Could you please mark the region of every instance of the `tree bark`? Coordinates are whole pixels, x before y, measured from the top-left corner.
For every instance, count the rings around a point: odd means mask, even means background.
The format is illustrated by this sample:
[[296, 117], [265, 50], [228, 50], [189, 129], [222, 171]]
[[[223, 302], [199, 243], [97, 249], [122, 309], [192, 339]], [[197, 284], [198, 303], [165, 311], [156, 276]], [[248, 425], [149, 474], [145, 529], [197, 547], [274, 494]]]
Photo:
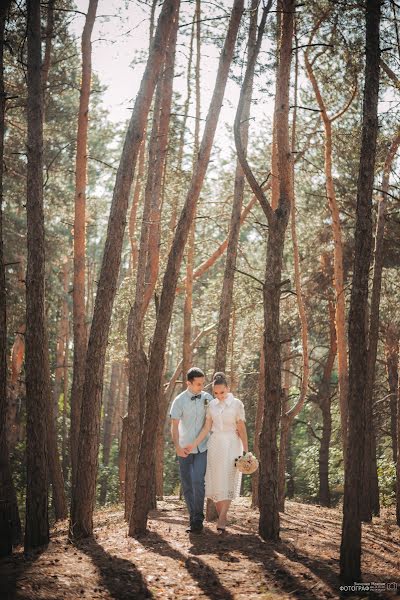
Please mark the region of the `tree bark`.
[[[285, 477], [287, 458], [287, 451], [289, 434], [294, 420], [303, 408], [308, 390], [309, 372], [308, 337], [308, 327], [301, 281], [301, 272], [300, 259], [297, 236], [296, 221], [296, 201], [294, 189], [294, 162], [292, 160], [291, 200], [291, 232], [293, 248], [294, 278], [297, 304], [301, 329], [301, 333], [303, 360], [303, 370], [299, 397], [295, 405], [289, 409], [288, 394], [289, 385], [285, 385], [284, 409], [282, 413], [281, 430], [279, 452], [279, 482], [278, 486], [279, 494], [279, 507], [280, 511], [284, 512], [285, 482]], [[294, 106], [292, 128], [291, 150], [293, 155], [295, 151], [296, 129], [296, 114], [298, 78], [298, 55], [296, 50], [295, 59]]]
[[28, 113], [27, 168], [27, 249], [26, 300], [26, 382], [27, 404], [27, 444], [26, 451], [27, 465], [26, 520], [24, 545], [26, 551], [49, 542], [48, 505], [48, 486], [47, 435], [46, 418], [42, 417], [48, 413], [48, 400], [50, 393], [46, 367], [47, 339], [45, 328], [45, 243], [43, 205], [43, 132], [41, 70], [41, 37], [40, 0], [27, 0], [28, 20], [27, 34], [28, 38], [28, 92], [27, 109]]
[[243, 0], [235, 0], [227, 34], [221, 56], [215, 85], [197, 161], [181, 215], [178, 223], [168, 259], [162, 289], [155, 330], [150, 352], [148, 377], [146, 387], [146, 411], [140, 449], [140, 456], [135, 499], [129, 526], [129, 535], [138, 535], [146, 531], [148, 508], [151, 491], [151, 476], [154, 470], [155, 453], [153, 444], [159, 411], [158, 402], [160, 395], [168, 331], [172, 314], [176, 286], [185, 246], [208, 165], [212, 146], [235, 44], [237, 33], [243, 10]]
[[389, 386], [390, 398], [390, 421], [391, 441], [393, 458], [393, 462], [397, 463], [397, 437], [398, 433], [397, 428], [397, 397], [399, 382], [398, 366], [399, 364], [399, 328], [393, 323], [387, 324], [385, 335], [385, 344], [386, 366]]
[[[325, 143], [324, 156], [325, 184], [329, 210], [331, 215], [334, 246], [333, 254], [334, 258], [334, 286], [336, 298], [336, 328], [339, 386], [339, 397], [343, 451], [345, 457], [346, 452], [348, 412], [347, 405], [348, 389], [347, 337], [346, 332], [346, 301], [344, 280], [342, 231], [339, 206], [337, 200], [333, 177], [332, 152], [332, 123], [350, 107], [351, 102], [355, 95], [356, 86], [346, 108], [330, 118], [316, 78], [313, 67], [314, 61], [309, 60], [309, 49], [304, 53], [306, 70], [312, 86], [320, 111], [321, 119], [324, 126], [324, 139]], [[321, 23], [321, 18], [314, 28], [310, 37], [309, 44], [311, 45], [314, 36]]]
[[[195, 253], [195, 214], [188, 237], [186, 261], [185, 298], [184, 302], [183, 319], [183, 339], [182, 358], [183, 364], [182, 369], [183, 373], [182, 382], [182, 386], [183, 392], [186, 388], [185, 376], [191, 365], [192, 357], [191, 349], [192, 329], [193, 289], [193, 277]], [[196, 161], [199, 149], [200, 119], [201, 115], [200, 92], [200, 69], [201, 47], [201, 30], [200, 26], [201, 16], [201, 9], [200, 0], [196, 0], [195, 18], [196, 30], [196, 52], [195, 75], [195, 124], [193, 154], [193, 158], [192, 162], [194, 167]], [[188, 77], [188, 99], [190, 95], [190, 77]], [[194, 35], [194, 28], [191, 34]], [[182, 155], [180, 159], [182, 163]], [[194, 40], [191, 40], [192, 45]]]
[[358, 181], [355, 236], [355, 250], [349, 318], [349, 393], [348, 450], [346, 458], [342, 533], [340, 556], [340, 575], [346, 585], [360, 580], [361, 572], [361, 524], [360, 501], [362, 490], [362, 482], [365, 421], [365, 402], [367, 379], [367, 337], [368, 281], [372, 244], [372, 197], [377, 133], [378, 129], [377, 106], [378, 102], [380, 46], [379, 41], [380, 11], [381, 2], [377, 0], [366, 0], [366, 56], [362, 135]]
[[332, 429], [331, 402], [331, 377], [337, 351], [337, 345], [335, 321], [335, 307], [333, 301], [329, 300], [328, 305], [329, 315], [330, 337], [329, 352], [325, 364], [322, 379], [318, 389], [317, 401], [320, 407], [322, 414], [322, 433], [319, 454], [319, 503], [323, 506], [331, 507], [331, 498], [329, 484], [329, 453]]
[[5, 110], [6, 96], [4, 86], [4, 50], [5, 28], [8, 11], [12, 0], [8, 0], [1, 5], [0, 12], [0, 541], [0, 557], [5, 556], [12, 553], [12, 545], [21, 539], [21, 527], [15, 489], [12, 478], [7, 437], [7, 317], [6, 284], [3, 244], [3, 168], [5, 121]]
[[163, 73], [157, 86], [151, 135], [149, 143], [148, 170], [144, 201], [136, 278], [135, 298], [128, 319], [129, 386], [127, 460], [125, 499], [125, 513], [128, 520], [132, 509], [137, 473], [137, 464], [141, 431], [144, 415], [144, 403], [147, 372], [147, 358], [144, 351], [143, 328], [144, 319], [157, 281], [158, 274], [162, 187], [162, 179], [165, 166], [171, 108], [176, 44], [179, 16], [178, 8], [174, 16], [174, 21], [169, 34]]
[[111, 207], [105, 247], [99, 279], [92, 323], [86, 357], [82, 404], [81, 425], [79, 433], [78, 462], [77, 478], [73, 489], [72, 498], [70, 530], [74, 537], [85, 537], [91, 535], [93, 530], [93, 516], [98, 459], [102, 387], [106, 350], [113, 303], [116, 292], [128, 204], [129, 195], [132, 184], [135, 166], [152, 98], [164, 58], [166, 45], [173, 20], [171, 16], [176, 10], [177, 0], [166, 0], [163, 5], [148, 60], [127, 132], [116, 179]]
[[[236, 164], [233, 199], [228, 238], [226, 258], [220, 302], [214, 368], [214, 372], [226, 370], [226, 361], [228, 345], [230, 316], [232, 308], [233, 290], [239, 237], [241, 221], [241, 215], [245, 182], [245, 177], [239, 159]], [[243, 105], [241, 129], [241, 136], [244, 152], [247, 153], [248, 134], [251, 102], [253, 87], [254, 70], [250, 76]], [[248, 50], [248, 61], [250, 60], [255, 48], [257, 32], [258, 0], [252, 0], [250, 8], [250, 20], [247, 46]]]
[[74, 486], [77, 472], [77, 461], [83, 387], [85, 372], [85, 363], [87, 344], [87, 335], [85, 301], [86, 228], [86, 190], [87, 180], [89, 103], [90, 99], [92, 70], [91, 57], [92, 48], [91, 37], [96, 16], [98, 0], [90, 0], [81, 41], [82, 70], [78, 119], [76, 158], [75, 169], [75, 204], [74, 227], [73, 314], [73, 375], [71, 395], [71, 404], [70, 451], [72, 467], [72, 481]]
[[[278, 540], [280, 527], [278, 489], [278, 457], [277, 438], [281, 409], [282, 394], [280, 344], [280, 307], [281, 279], [285, 234], [289, 219], [292, 191], [292, 160], [289, 137], [289, 94], [290, 72], [295, 5], [293, 0], [283, 0], [280, 5], [283, 12], [279, 52], [279, 63], [277, 76], [276, 123], [278, 154], [278, 167], [280, 190], [278, 208], [273, 210], [261, 188], [257, 182], [246, 160], [240, 138], [239, 127], [244, 95], [247, 83], [245, 75], [234, 126], [237, 153], [248, 182], [259, 201], [269, 222], [265, 279], [263, 289], [264, 317], [265, 389], [263, 422], [260, 438], [260, 468], [259, 500], [260, 510], [259, 533], [265, 539]], [[260, 25], [257, 43], [261, 40], [263, 26]], [[271, 3], [264, 10], [269, 10]]]
[[363, 492], [361, 496], [361, 517], [363, 521], [368, 522], [372, 521], [372, 515], [379, 515], [380, 508], [379, 503], [379, 497], [378, 478], [375, 470], [376, 462], [374, 455], [376, 451], [375, 428], [373, 418], [373, 392], [375, 380], [375, 368], [376, 364], [379, 332], [380, 304], [384, 251], [384, 238], [386, 217], [387, 197], [389, 189], [389, 178], [392, 164], [400, 143], [400, 130], [393, 140], [385, 161], [382, 182], [382, 191], [378, 205], [378, 212], [375, 237], [374, 262], [369, 321], [368, 350], [367, 377], [365, 402], [366, 406], [365, 439], [363, 479]]
[[[260, 455], [260, 436], [264, 411], [265, 385], [265, 366], [264, 343], [263, 338], [260, 350], [260, 365], [259, 369], [258, 392], [257, 412], [256, 413], [254, 439], [254, 453], [258, 458]], [[252, 476], [252, 507], [254, 508], [259, 506], [259, 470]]]

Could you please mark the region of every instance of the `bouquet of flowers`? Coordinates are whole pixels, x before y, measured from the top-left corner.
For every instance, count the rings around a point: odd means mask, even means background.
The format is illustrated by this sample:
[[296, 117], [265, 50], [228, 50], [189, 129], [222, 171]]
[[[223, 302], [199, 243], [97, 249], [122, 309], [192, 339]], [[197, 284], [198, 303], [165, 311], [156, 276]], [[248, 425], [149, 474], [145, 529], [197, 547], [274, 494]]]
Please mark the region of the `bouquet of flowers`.
[[259, 465], [259, 461], [250, 451], [245, 454], [235, 459], [235, 465], [238, 470], [242, 473], [247, 474], [252, 474], [258, 469]]

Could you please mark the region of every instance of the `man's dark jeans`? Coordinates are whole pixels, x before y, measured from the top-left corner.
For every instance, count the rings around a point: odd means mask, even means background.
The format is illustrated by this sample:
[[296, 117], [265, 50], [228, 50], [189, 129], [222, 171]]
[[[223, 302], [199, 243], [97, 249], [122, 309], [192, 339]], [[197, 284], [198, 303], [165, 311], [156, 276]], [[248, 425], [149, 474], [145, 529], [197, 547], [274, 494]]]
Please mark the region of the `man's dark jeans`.
[[199, 526], [203, 524], [204, 517], [205, 477], [207, 462], [207, 451], [194, 454], [190, 454], [185, 458], [178, 456], [180, 471], [180, 475], [183, 493], [190, 515], [190, 525]]

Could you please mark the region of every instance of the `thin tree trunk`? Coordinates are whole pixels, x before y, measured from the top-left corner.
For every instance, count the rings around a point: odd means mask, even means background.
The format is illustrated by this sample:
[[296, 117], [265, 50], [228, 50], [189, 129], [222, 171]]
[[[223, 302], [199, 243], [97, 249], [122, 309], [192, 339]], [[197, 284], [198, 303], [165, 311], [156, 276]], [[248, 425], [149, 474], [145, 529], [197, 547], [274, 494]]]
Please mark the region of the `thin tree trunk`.
[[[112, 439], [112, 423], [118, 399], [118, 384], [120, 365], [114, 361], [111, 366], [111, 370], [110, 383], [107, 396], [107, 400], [104, 403], [103, 439], [102, 458], [103, 466], [107, 467], [109, 463]], [[108, 477], [104, 474], [101, 484], [99, 500], [100, 504], [105, 504], [107, 493]]]
[[143, 210], [140, 244], [136, 276], [135, 298], [128, 319], [129, 391], [128, 418], [127, 465], [125, 495], [125, 515], [128, 520], [132, 509], [137, 473], [137, 465], [141, 431], [144, 415], [144, 403], [147, 372], [147, 358], [144, 351], [143, 330], [144, 319], [157, 281], [159, 258], [159, 241], [160, 233], [162, 177], [165, 166], [171, 108], [176, 42], [179, 18], [179, 11], [177, 7], [174, 17], [174, 22], [169, 34], [163, 72], [157, 87], [151, 136], [149, 143], [148, 171]]
[[[344, 280], [342, 230], [339, 210], [333, 178], [332, 153], [332, 123], [349, 108], [355, 95], [356, 87], [344, 110], [331, 117], [329, 116], [316, 79], [313, 68], [314, 61], [309, 60], [309, 49], [304, 53], [306, 70], [315, 94], [324, 128], [325, 139], [324, 158], [325, 180], [327, 198], [332, 221], [332, 231], [334, 243], [334, 279], [333, 283], [336, 297], [336, 325], [339, 389], [339, 397], [343, 451], [345, 457], [346, 452], [348, 412], [347, 406], [348, 384], [347, 340], [346, 331], [346, 302]], [[321, 19], [314, 29], [310, 37], [309, 44], [311, 45], [314, 36], [320, 24]]]
[[[236, 165], [232, 208], [227, 245], [227, 251], [220, 303], [214, 368], [214, 372], [226, 370], [226, 359], [228, 346], [230, 317], [232, 306], [233, 290], [239, 237], [241, 221], [241, 215], [245, 182], [245, 175], [238, 159]], [[254, 70], [249, 79], [241, 117], [241, 136], [244, 152], [247, 153], [249, 122], [253, 86]], [[248, 50], [248, 61], [250, 60], [255, 48], [257, 32], [258, 0], [251, 0], [249, 29], [247, 46]]]
[[[256, 180], [248, 164], [242, 148], [239, 131], [239, 126], [244, 94], [247, 83], [245, 76], [234, 126], [237, 153], [248, 182], [259, 200], [269, 224], [268, 233], [265, 281], [263, 289], [264, 313], [265, 392], [264, 411], [260, 441], [260, 457], [261, 461], [259, 493], [260, 518], [259, 525], [259, 534], [265, 539], [278, 540], [280, 526], [278, 492], [278, 458], [277, 437], [281, 410], [282, 388], [281, 380], [280, 315], [281, 280], [285, 234], [289, 219], [292, 193], [292, 160], [289, 137], [289, 89], [293, 31], [295, 7], [294, 0], [283, 0], [280, 5], [283, 11], [279, 55], [277, 94], [276, 126], [278, 153], [278, 167], [280, 191], [278, 208], [274, 211]], [[263, 29], [260, 25], [257, 43], [261, 43]], [[269, 10], [271, 3], [264, 10]]]
[[76, 158], [75, 171], [75, 205], [74, 228], [74, 259], [73, 282], [73, 375], [71, 395], [71, 404], [70, 451], [72, 467], [72, 481], [74, 486], [77, 473], [77, 462], [83, 386], [85, 373], [85, 363], [87, 344], [87, 334], [85, 304], [85, 273], [86, 251], [86, 189], [87, 181], [89, 104], [91, 89], [92, 68], [91, 61], [91, 37], [96, 15], [98, 0], [90, 0], [81, 41], [82, 70], [78, 119]]
[[[285, 386], [284, 409], [282, 413], [281, 430], [279, 452], [279, 482], [278, 484], [279, 504], [280, 511], [284, 512], [285, 476], [289, 433], [295, 417], [299, 414], [304, 405], [308, 389], [309, 373], [308, 334], [308, 327], [301, 281], [301, 272], [299, 251], [297, 238], [296, 221], [296, 202], [294, 188], [294, 164], [292, 160], [291, 199], [291, 232], [293, 247], [294, 277], [297, 303], [301, 329], [301, 333], [303, 356], [303, 370], [299, 397], [295, 405], [290, 410], [288, 400], [288, 390], [289, 386]], [[293, 155], [295, 150], [296, 132], [296, 117], [298, 70], [298, 55], [296, 50], [295, 59], [294, 104], [292, 129], [291, 150]]]
[[379, 494], [377, 473], [373, 471], [375, 466], [374, 453], [376, 445], [373, 415], [373, 392], [375, 380], [375, 370], [377, 354], [379, 331], [380, 307], [381, 288], [384, 254], [384, 237], [386, 217], [387, 196], [389, 189], [389, 178], [393, 161], [400, 144], [400, 130], [393, 140], [385, 161], [382, 183], [382, 194], [379, 201], [375, 236], [374, 265], [370, 307], [368, 349], [367, 379], [365, 400], [366, 408], [364, 464], [363, 475], [363, 492], [361, 496], [361, 517], [364, 522], [371, 522], [373, 514], [379, 514]]
[[[262, 425], [262, 420], [264, 412], [265, 384], [265, 364], [264, 343], [262, 338], [262, 342], [260, 350], [260, 365], [259, 369], [258, 392], [257, 411], [256, 413], [254, 439], [254, 453], [258, 458], [260, 455], [260, 436]], [[259, 506], [259, 471], [256, 471], [252, 478], [252, 507], [254, 508]]]
[[[68, 473], [68, 467], [70, 466], [70, 462], [67, 425], [67, 414], [68, 394], [69, 372], [68, 362], [69, 358], [69, 347], [70, 331], [68, 326], [65, 347], [64, 362], [63, 385], [63, 401], [62, 424], [62, 448], [61, 452], [64, 481], [67, 481]], [[68, 286], [68, 281], [65, 282], [66, 287], [64, 291], [66, 295]], [[68, 312], [68, 306], [66, 302], [66, 309]]]
[[[182, 385], [184, 391], [186, 388], [185, 375], [190, 368], [192, 359], [191, 349], [192, 327], [193, 291], [193, 277], [195, 250], [195, 214], [188, 237], [186, 263], [185, 298], [183, 316], [183, 350], [182, 354], [183, 360], [183, 372]], [[200, 91], [200, 69], [201, 47], [201, 32], [200, 27], [201, 11], [200, 0], [196, 0], [195, 18], [196, 28], [196, 52], [195, 75], [195, 125], [193, 155], [193, 167], [195, 163], [199, 149], [200, 120], [201, 116]]]
[[128, 204], [129, 195], [132, 184], [135, 166], [155, 86], [164, 60], [166, 44], [173, 21], [171, 17], [175, 12], [178, 0], [166, 0], [163, 5], [142, 81], [126, 136], [116, 180], [111, 208], [105, 248], [102, 262], [86, 359], [82, 404], [81, 426], [79, 434], [78, 463], [78, 477], [73, 488], [71, 514], [71, 532], [74, 537], [85, 537], [92, 534], [98, 457], [102, 387], [106, 350], [113, 303], [116, 292]]
[[328, 303], [329, 317], [330, 337], [329, 350], [322, 377], [318, 390], [317, 400], [322, 413], [322, 434], [320, 443], [319, 458], [319, 492], [318, 496], [319, 502], [322, 506], [330, 507], [331, 501], [329, 482], [329, 453], [332, 429], [331, 402], [331, 377], [337, 351], [337, 346], [335, 320], [335, 307], [331, 299]]
[[365, 402], [367, 379], [367, 338], [368, 280], [372, 246], [372, 196], [378, 123], [377, 112], [379, 85], [379, 61], [380, 57], [379, 36], [380, 14], [381, 1], [377, 0], [366, 0], [366, 57], [362, 136], [357, 192], [357, 200], [355, 238], [355, 251], [349, 319], [349, 409], [348, 450], [346, 458], [342, 536], [340, 555], [340, 575], [346, 585], [360, 580], [361, 572], [361, 526], [360, 499], [362, 491], [362, 476], [365, 423]]
[[28, 40], [28, 93], [27, 108], [28, 114], [27, 169], [27, 249], [26, 300], [26, 357], [27, 431], [26, 448], [27, 470], [25, 545], [26, 551], [49, 542], [48, 507], [48, 485], [47, 436], [46, 419], [42, 417], [48, 413], [49, 383], [47, 377], [46, 362], [45, 301], [45, 267], [43, 197], [43, 136], [41, 66], [41, 35], [40, 0], [27, 0], [28, 20], [27, 34]]
[[140, 449], [140, 457], [135, 498], [129, 526], [129, 535], [138, 535], [146, 530], [149, 502], [151, 491], [151, 477], [154, 470], [155, 453], [153, 444], [159, 411], [158, 402], [160, 394], [168, 332], [172, 314], [176, 286], [185, 246], [195, 212], [197, 203], [208, 165], [212, 146], [235, 44], [237, 34], [243, 10], [243, 0], [235, 0], [224, 46], [221, 55], [216, 81], [197, 161], [187, 196], [176, 230], [169, 256], [163, 281], [162, 290], [154, 335], [149, 358], [149, 374], [146, 387], [146, 411]]
[[58, 414], [58, 405], [65, 369], [65, 356], [69, 325], [68, 320], [68, 305], [67, 301], [68, 287], [68, 262], [66, 258], [63, 264], [60, 278], [63, 288], [63, 295], [61, 299], [61, 306], [57, 336], [56, 359], [53, 394], [53, 402], [56, 418]]
[[6, 98], [4, 86], [4, 50], [5, 28], [8, 11], [12, 0], [8, 0], [1, 5], [0, 12], [0, 558], [12, 553], [12, 545], [21, 539], [21, 527], [15, 489], [12, 478], [7, 437], [7, 320], [6, 283], [3, 245], [3, 167], [5, 120], [5, 106]]
[[386, 366], [389, 386], [390, 398], [390, 421], [391, 441], [393, 458], [393, 462], [397, 463], [397, 397], [399, 382], [398, 366], [399, 364], [399, 329], [394, 323], [390, 323], [386, 328], [385, 341]]
[[52, 43], [54, 28], [54, 10], [55, 0], [49, 0], [47, 8], [46, 39], [44, 57], [42, 67], [42, 78], [43, 100], [43, 120], [46, 121], [46, 117], [47, 101], [49, 97], [47, 90], [51, 60]]
[[190, 105], [192, 89], [191, 82], [191, 76], [193, 57], [194, 38], [195, 26], [195, 18], [193, 21], [190, 40], [188, 61], [187, 74], [186, 83], [187, 81], [187, 93], [183, 109], [183, 118], [180, 133], [177, 157], [176, 179], [174, 192], [172, 200], [171, 214], [169, 226], [171, 234], [171, 238], [168, 246], [170, 251], [176, 226], [178, 210], [178, 201], [181, 189], [180, 190], [183, 174], [183, 156], [185, 144], [185, 134]]

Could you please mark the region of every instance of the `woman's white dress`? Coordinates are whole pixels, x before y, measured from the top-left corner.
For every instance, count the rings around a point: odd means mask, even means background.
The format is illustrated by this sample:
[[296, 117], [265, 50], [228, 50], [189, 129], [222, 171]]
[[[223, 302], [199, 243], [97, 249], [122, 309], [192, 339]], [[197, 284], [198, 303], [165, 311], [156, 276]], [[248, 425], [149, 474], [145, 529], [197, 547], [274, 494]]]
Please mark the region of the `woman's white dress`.
[[211, 434], [207, 449], [207, 467], [205, 479], [205, 495], [214, 501], [231, 500], [240, 496], [241, 474], [236, 468], [234, 462], [243, 452], [243, 445], [237, 433], [237, 424], [238, 420], [245, 421], [244, 407], [242, 402], [229, 393], [227, 398], [222, 402], [214, 398], [210, 403], [206, 415], [212, 418]]

